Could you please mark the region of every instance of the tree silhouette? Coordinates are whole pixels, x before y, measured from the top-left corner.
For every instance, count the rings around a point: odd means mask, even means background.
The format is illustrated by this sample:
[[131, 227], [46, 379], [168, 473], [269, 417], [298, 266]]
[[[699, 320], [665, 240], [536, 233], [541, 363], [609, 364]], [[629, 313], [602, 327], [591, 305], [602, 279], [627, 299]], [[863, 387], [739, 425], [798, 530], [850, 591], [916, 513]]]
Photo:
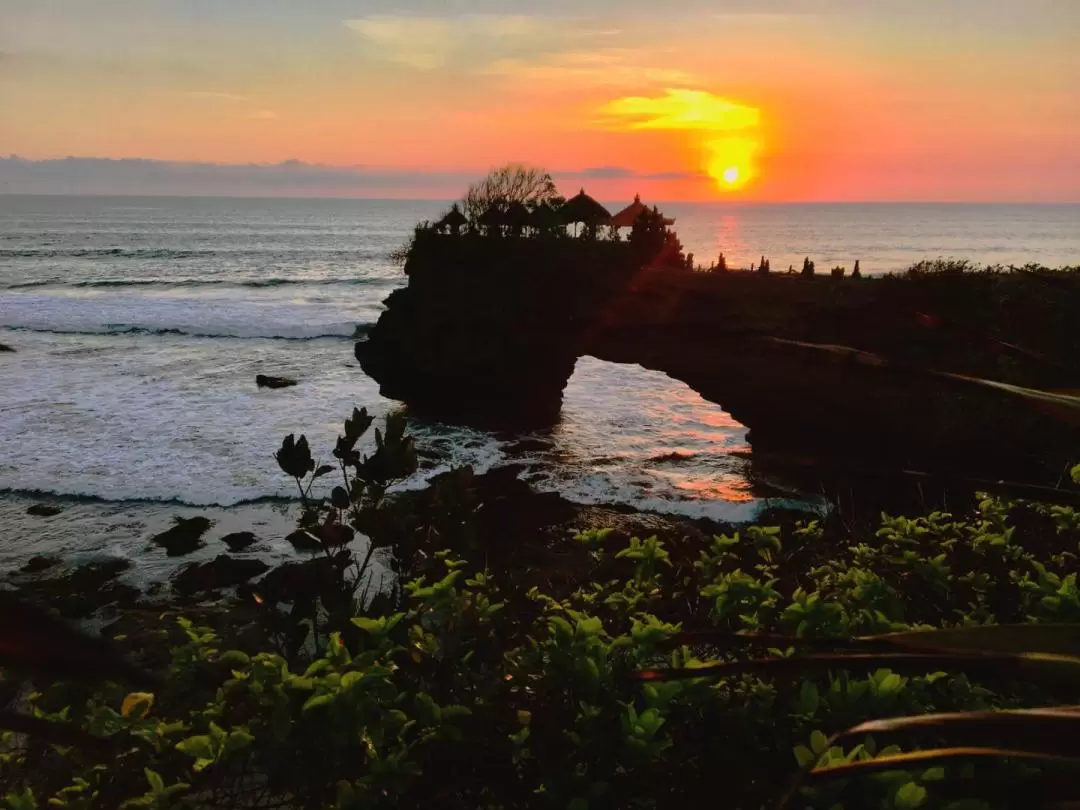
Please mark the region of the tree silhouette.
[[468, 188], [463, 201], [463, 209], [468, 218], [474, 221], [493, 207], [506, 211], [514, 202], [532, 209], [544, 202], [556, 208], [566, 201], [559, 194], [551, 175], [543, 169], [522, 164], [508, 164], [493, 170], [482, 180]]

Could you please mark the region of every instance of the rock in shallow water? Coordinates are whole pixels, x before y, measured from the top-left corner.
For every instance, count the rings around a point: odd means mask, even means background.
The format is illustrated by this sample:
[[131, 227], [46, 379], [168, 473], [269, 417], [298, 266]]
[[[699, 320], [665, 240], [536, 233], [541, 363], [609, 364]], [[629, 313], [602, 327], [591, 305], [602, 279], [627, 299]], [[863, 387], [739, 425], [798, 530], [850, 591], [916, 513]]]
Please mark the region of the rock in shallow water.
[[37, 573], [53, 567], [59, 563], [59, 559], [55, 557], [44, 555], [37, 555], [32, 557], [20, 568], [20, 572], [25, 573]]
[[298, 551], [318, 551], [322, 550], [322, 546], [320, 542], [307, 531], [302, 529], [299, 529], [286, 536], [286, 540]]
[[176, 518], [176, 524], [168, 530], [152, 537], [150, 541], [166, 548], [167, 556], [181, 556], [192, 552], [201, 545], [200, 541], [202, 536], [210, 527], [213, 523], [207, 518], [199, 516], [191, 518]]
[[262, 375], [256, 375], [256, 383], [259, 388], [265, 388], [278, 389], [297, 385], [297, 381], [290, 378]]
[[32, 516], [40, 516], [45, 517], [54, 516], [61, 513], [64, 510], [60, 507], [52, 504], [39, 503], [34, 504], [27, 508], [26, 513]]
[[173, 580], [173, 586], [178, 592], [186, 595], [196, 593], [237, 586], [269, 570], [269, 565], [261, 560], [239, 559], [224, 554], [207, 563], [187, 565]]
[[521, 440], [509, 445], [505, 445], [502, 449], [505, 455], [512, 457], [519, 456], [535, 452], [545, 452], [554, 449], [555, 445], [554, 441], [532, 438]]
[[234, 532], [226, 535], [221, 538], [224, 543], [228, 546], [231, 552], [239, 552], [253, 545], [257, 540], [255, 534], [249, 531], [244, 531], [240, 532]]
[[[114, 604], [130, 606], [139, 598], [140, 592], [132, 586], [114, 579], [132, 565], [129, 560], [108, 557], [89, 562], [55, 578], [47, 577], [18, 581], [17, 586], [18, 593], [32, 602], [56, 611], [66, 618], [78, 619], [87, 618], [103, 607]], [[22, 569], [22, 573], [31, 574], [53, 567], [57, 561], [44, 557], [35, 557]]]
[[16, 350], [12, 347], [6, 344], [0, 343], [0, 352], [15, 352]]

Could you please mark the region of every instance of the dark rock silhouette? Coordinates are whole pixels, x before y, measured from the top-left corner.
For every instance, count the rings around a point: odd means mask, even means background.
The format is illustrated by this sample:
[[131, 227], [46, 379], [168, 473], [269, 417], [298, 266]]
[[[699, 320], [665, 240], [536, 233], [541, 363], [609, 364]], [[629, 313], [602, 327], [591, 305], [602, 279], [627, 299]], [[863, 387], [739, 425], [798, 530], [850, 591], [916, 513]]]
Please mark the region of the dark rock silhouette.
[[0, 343], [0, 352], [15, 352], [16, 350], [11, 346], [6, 344]]
[[336, 587], [338, 571], [349, 563], [350, 559], [347, 552], [334, 559], [322, 556], [307, 561], [285, 563], [273, 569], [254, 585], [254, 589], [266, 603], [272, 605], [278, 602], [289, 602], [294, 604], [312, 601], [321, 594], [332, 590]]
[[[563, 389], [581, 355], [657, 369], [685, 383], [749, 427], [753, 449], [872, 458], [876, 462], [1020, 476], [1022, 470], [1053, 481], [1077, 444], [1076, 430], [1013, 396], [900, 372], [906, 369], [936, 369], [1044, 389], [1075, 387], [1080, 341], [1065, 295], [1027, 274], [917, 274], [907, 278], [870, 278], [858, 284], [836, 284], [817, 276], [808, 256], [803, 275], [676, 272], [654, 266], [649, 250], [635, 251], [632, 243], [565, 239], [545, 241], [439, 237], [415, 244], [406, 265], [409, 287], [393, 291], [367, 341], [355, 344], [357, 359], [385, 396], [406, 402], [413, 413], [447, 421], [517, 430], [551, 426], [558, 421]], [[835, 344], [887, 356], [889, 369], [867, 367], [845, 356], [805, 347], [800, 343]], [[957, 337], [918, 319], [926, 311], [973, 327]], [[1080, 277], [1060, 281], [1080, 295]], [[1005, 344], [1033, 350], [1022, 357]]]
[[57, 576], [40, 575], [57, 567], [55, 559], [44, 557], [35, 557], [24, 566], [14, 582], [20, 596], [32, 603], [43, 606], [67, 619], [81, 619], [89, 617], [102, 608], [114, 604], [125, 606], [133, 605], [140, 595], [138, 589], [115, 579], [131, 566], [130, 560], [107, 557], [90, 561], [72, 570], [60, 572]]
[[168, 556], [181, 556], [192, 552], [200, 546], [202, 536], [211, 527], [212, 523], [208, 518], [198, 516], [191, 518], [176, 518], [176, 524], [169, 529], [152, 537], [151, 542], [163, 546]]
[[55, 557], [44, 555], [37, 555], [32, 557], [20, 568], [20, 572], [25, 573], [37, 573], [48, 569], [54, 567], [59, 564], [60, 560]]
[[254, 544], [257, 539], [253, 532], [247, 531], [229, 533], [221, 538], [224, 543], [228, 546], [231, 552], [238, 552], [243, 550]]
[[256, 383], [259, 388], [264, 388], [278, 389], [297, 385], [297, 381], [293, 379], [284, 377], [270, 376], [260, 374], [256, 376]]
[[58, 515], [63, 511], [62, 507], [53, 504], [45, 503], [37, 503], [28, 507], [26, 511], [27, 515], [46, 517]]
[[298, 529], [288, 535], [284, 538], [298, 551], [318, 551], [322, 549], [322, 544], [306, 530]]
[[208, 563], [188, 565], [173, 578], [173, 586], [177, 592], [185, 595], [233, 587], [237, 586], [269, 570], [269, 565], [261, 560], [251, 559], [241, 559], [222, 554]]

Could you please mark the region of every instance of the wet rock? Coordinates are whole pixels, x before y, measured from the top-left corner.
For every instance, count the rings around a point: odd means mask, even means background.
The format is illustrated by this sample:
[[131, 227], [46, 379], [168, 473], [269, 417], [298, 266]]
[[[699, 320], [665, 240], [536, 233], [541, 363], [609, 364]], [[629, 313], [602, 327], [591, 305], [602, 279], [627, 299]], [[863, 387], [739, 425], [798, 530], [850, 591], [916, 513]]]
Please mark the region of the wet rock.
[[286, 540], [298, 551], [318, 551], [322, 549], [322, 544], [303, 529], [299, 529], [286, 536]]
[[208, 563], [187, 565], [173, 580], [173, 586], [180, 593], [185, 595], [237, 586], [267, 571], [269, 567], [264, 561], [252, 559], [240, 559], [223, 554]]
[[60, 562], [58, 558], [45, 555], [37, 555], [32, 557], [20, 568], [20, 572], [25, 573], [37, 573], [46, 570], [55, 566]]
[[76, 568], [65, 580], [73, 590], [83, 590], [90, 591], [103, 586], [131, 567], [131, 561], [123, 558], [107, 557], [99, 560], [94, 560]]
[[310, 601], [332, 590], [339, 579], [340, 572], [353, 557], [346, 551], [334, 559], [320, 557], [303, 562], [292, 562], [283, 564], [273, 569], [255, 585], [255, 591], [269, 604], [280, 602], [296, 603]]
[[28, 507], [26, 511], [28, 515], [45, 517], [54, 516], [61, 513], [63, 510], [62, 508], [53, 504], [41, 503], [37, 503]]
[[224, 543], [228, 546], [231, 552], [239, 552], [249, 547], [255, 543], [257, 539], [254, 533], [247, 531], [235, 532], [226, 535], [221, 538]]
[[152, 537], [151, 542], [165, 547], [168, 556], [180, 556], [193, 552], [201, 545], [201, 537], [210, 527], [213, 523], [207, 518], [198, 516], [191, 518], [175, 518], [176, 524], [166, 531]]
[[293, 379], [284, 377], [269, 376], [260, 374], [256, 376], [256, 383], [259, 388], [264, 388], [278, 389], [297, 385], [297, 381]]
[[0, 352], [15, 352], [16, 350], [12, 347], [6, 344], [0, 343]]
[[548, 440], [532, 438], [534, 439], [524, 439], [506, 446], [502, 448], [504, 454], [511, 457], [524, 455], [529, 453], [549, 451], [555, 447], [554, 442]]
[[76, 619], [87, 618], [106, 606], [115, 605], [126, 607], [134, 604], [141, 595], [138, 589], [125, 583], [115, 581], [117, 576], [131, 566], [130, 561], [118, 558], [104, 558], [91, 561], [57, 577], [20, 582], [18, 588], [20, 595], [37, 604], [57, 612], [65, 618]]

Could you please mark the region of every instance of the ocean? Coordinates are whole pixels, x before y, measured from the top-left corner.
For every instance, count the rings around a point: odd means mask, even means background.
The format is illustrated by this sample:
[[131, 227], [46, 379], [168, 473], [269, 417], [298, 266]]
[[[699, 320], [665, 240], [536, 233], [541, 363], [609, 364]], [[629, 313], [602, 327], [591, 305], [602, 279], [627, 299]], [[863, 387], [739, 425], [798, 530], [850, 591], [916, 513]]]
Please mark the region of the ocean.
[[[17, 350], [0, 358], [0, 566], [16, 565], [32, 554], [61, 553], [75, 560], [104, 553], [134, 560], [137, 578], [163, 578], [176, 566], [146, 540], [176, 515], [208, 514], [217, 521], [212, 536], [253, 526], [264, 539], [259, 554], [279, 560], [293, 555], [282, 539], [292, 520], [291, 483], [278, 469], [272, 455], [287, 433], [306, 433], [318, 458], [327, 460], [345, 415], [356, 405], [383, 414], [401, 405], [383, 398], [353, 359], [353, 333], [376, 322], [386, 296], [406, 279], [389, 258], [419, 220], [434, 218], [447, 206], [440, 202], [0, 196], [0, 340]], [[527, 463], [533, 485], [583, 503], [617, 503], [670, 513], [729, 521], [749, 520], [772, 502], [748, 474], [746, 430], [723, 410], [660, 372], [582, 357], [565, 392], [561, 423], [543, 435], [510, 436], [411, 420], [426, 464], [406, 486], [417, 487], [436, 472], [469, 463], [481, 471], [506, 463]], [[1065, 265], [1080, 261], [1080, 205], [707, 205], [669, 204], [682, 243], [704, 265], [723, 251], [730, 266], [747, 266], [765, 253], [776, 270], [812, 257], [820, 269], [860, 262], [864, 273], [896, 271], [924, 258], [957, 257], [980, 263]], [[54, 518], [27, 517], [25, 506], [44, 496], [58, 496], [66, 512]], [[253, 380], [258, 373], [294, 377], [300, 385], [284, 390], [258, 390]], [[506, 452], [523, 438], [544, 438], [548, 447], [523, 454]]]

